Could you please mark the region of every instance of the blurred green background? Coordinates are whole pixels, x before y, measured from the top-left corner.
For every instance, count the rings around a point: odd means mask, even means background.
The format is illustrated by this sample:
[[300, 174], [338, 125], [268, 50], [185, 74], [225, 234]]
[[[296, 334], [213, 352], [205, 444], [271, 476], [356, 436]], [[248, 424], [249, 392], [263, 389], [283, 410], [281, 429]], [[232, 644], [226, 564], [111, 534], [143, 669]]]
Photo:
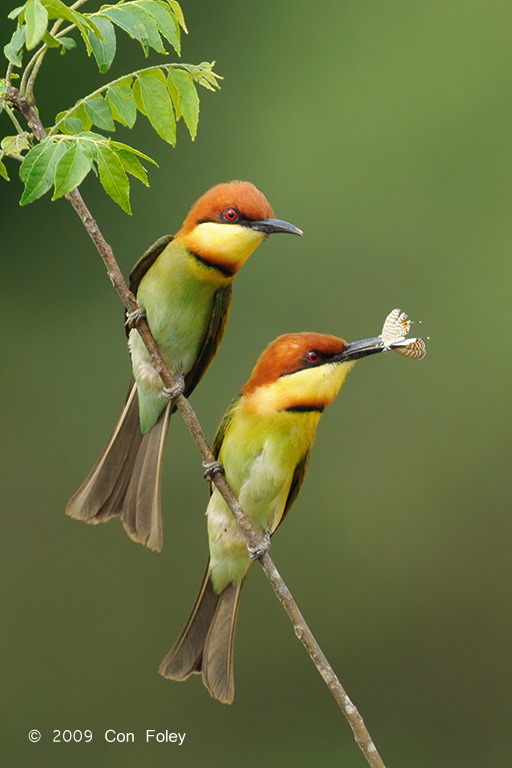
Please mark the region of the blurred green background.
[[[150, 170], [150, 190], [133, 181], [132, 218], [120, 212], [91, 177], [81, 190], [126, 274], [151, 241], [178, 228], [191, 203], [214, 182], [248, 178], [266, 193], [277, 215], [304, 228], [304, 239], [275, 236], [259, 249], [237, 279], [230, 323], [218, 357], [191, 400], [209, 437], [264, 346], [283, 331], [314, 330], [356, 339], [378, 333], [387, 312], [398, 305], [423, 323], [420, 332], [430, 336], [427, 359], [418, 364], [391, 354], [359, 363], [320, 425], [309, 474], [293, 511], [273, 541], [271, 553], [324, 650], [363, 716], [388, 767], [441, 768], [505, 765], [510, 757], [511, 680], [510, 345], [509, 337], [512, 229], [512, 4], [504, 0], [468, 4], [462, 0], [304, 2], [214, 3], [201, 0], [182, 3], [191, 34], [184, 40], [182, 61], [216, 60], [224, 85], [217, 95], [202, 91], [199, 135], [192, 145], [182, 125], [176, 150], [161, 141], [140, 117], [132, 134], [119, 128], [117, 136], [155, 157], [161, 167]], [[233, 766], [365, 765], [349, 729], [256, 565], [249, 574], [240, 610], [235, 659], [237, 695], [231, 708], [211, 700], [198, 678], [179, 685], [159, 677], [157, 667], [181, 629], [196, 593], [206, 560], [205, 510], [208, 494], [195, 448], [178, 416], [173, 420], [163, 476], [165, 550], [159, 556], [129, 542], [117, 521], [93, 528], [64, 517], [65, 503], [91, 469], [118, 415], [130, 375], [119, 301], [78, 218], [64, 200], [20, 208], [21, 182], [1, 182], [2, 314], [3, 697], [5, 766], [120, 766]], [[51, 51], [40, 75], [36, 93], [44, 122], [102, 82], [93, 61], [77, 50], [63, 58]], [[119, 36], [120, 53], [109, 79], [142, 64], [140, 46]], [[52, 730], [92, 728], [92, 744], [53, 744]], [[145, 728], [186, 732], [184, 746], [144, 743]], [[136, 744], [106, 744], [106, 729], [136, 732]], [[44, 734], [39, 744], [30, 744], [26, 734], [35, 727]], [[14, 28], [3, 17], [2, 46]], [[2, 115], [3, 134], [13, 132]]]

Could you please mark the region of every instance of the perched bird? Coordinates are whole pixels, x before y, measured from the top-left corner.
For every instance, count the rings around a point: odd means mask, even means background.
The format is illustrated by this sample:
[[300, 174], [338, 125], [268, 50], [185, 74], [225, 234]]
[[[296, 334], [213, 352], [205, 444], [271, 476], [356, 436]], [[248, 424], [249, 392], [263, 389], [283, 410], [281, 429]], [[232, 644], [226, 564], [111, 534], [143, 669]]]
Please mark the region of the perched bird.
[[[288, 222], [276, 219], [266, 197], [250, 182], [233, 181], [212, 187], [194, 204], [176, 235], [163, 237], [148, 250], [135, 266], [130, 276], [130, 288], [145, 313], [150, 330], [169, 368], [184, 385], [184, 396], [190, 395], [212, 361], [224, 332], [231, 302], [232, 284], [236, 274], [259, 244], [270, 234], [279, 232], [302, 235], [302, 231]], [[166, 436], [173, 407], [172, 402], [163, 390], [161, 380], [153, 368], [147, 350], [134, 327], [128, 334], [134, 379], [131, 383], [124, 407], [106, 446], [86, 480], [68, 503], [66, 513], [72, 517], [94, 524], [119, 516], [129, 537], [155, 551], [162, 548], [162, 529], [160, 495], [160, 471]]]
[[[394, 342], [388, 338], [385, 345], [381, 336], [351, 343], [337, 337], [312, 333], [296, 333], [279, 337], [263, 352], [242, 391], [231, 403], [219, 427], [214, 442], [213, 453], [223, 465], [227, 481], [258, 534], [265, 540], [274, 533], [297, 497], [304, 479], [319, 420], [324, 409], [333, 401], [357, 359], [394, 348]], [[218, 490], [213, 488], [207, 510], [209, 560], [205, 576], [190, 616], [180, 636], [160, 666], [160, 674], [180, 682], [194, 673], [201, 673], [205, 685], [213, 697], [225, 703], [231, 703], [234, 697], [233, 650], [236, 617], [242, 586], [251, 561], [246, 542]], [[402, 346], [404, 337], [399, 337], [395, 344]]]

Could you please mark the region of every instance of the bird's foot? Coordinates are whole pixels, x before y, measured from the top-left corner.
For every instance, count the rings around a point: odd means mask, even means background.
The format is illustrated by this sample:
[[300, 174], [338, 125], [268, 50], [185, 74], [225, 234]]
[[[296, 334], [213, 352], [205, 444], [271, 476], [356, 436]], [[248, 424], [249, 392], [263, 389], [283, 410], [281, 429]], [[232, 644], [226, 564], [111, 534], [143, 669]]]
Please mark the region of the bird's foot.
[[174, 374], [175, 384], [170, 387], [163, 386], [162, 391], [163, 395], [168, 399], [172, 401], [179, 397], [179, 396], [183, 394], [185, 387], [185, 380], [182, 372], [179, 371]]
[[270, 547], [271, 541], [271, 536], [267, 530], [263, 530], [260, 544], [254, 547], [247, 545], [248, 552], [251, 559], [256, 560], [260, 559], [263, 555], [267, 553]]
[[220, 473], [224, 474], [224, 468], [222, 463], [218, 461], [214, 461], [210, 462], [203, 461], [202, 465], [204, 469], [204, 477], [208, 482], [212, 482], [214, 476]]
[[137, 307], [137, 309], [126, 313], [125, 325], [131, 329], [135, 328], [140, 320], [146, 317], [146, 310], [142, 307]]

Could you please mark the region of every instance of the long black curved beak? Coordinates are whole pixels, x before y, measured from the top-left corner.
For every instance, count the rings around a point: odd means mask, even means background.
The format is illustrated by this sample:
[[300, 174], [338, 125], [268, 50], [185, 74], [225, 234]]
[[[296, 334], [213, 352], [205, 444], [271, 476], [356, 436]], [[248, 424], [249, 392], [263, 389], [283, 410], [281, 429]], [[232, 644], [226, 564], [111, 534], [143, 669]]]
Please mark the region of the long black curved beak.
[[252, 229], [266, 234], [281, 233], [287, 233], [302, 236], [304, 232], [292, 224], [283, 220], [275, 219], [265, 219], [248, 222], [248, 226]]
[[383, 343], [382, 338], [379, 336], [348, 343], [342, 352], [334, 356], [333, 357], [332, 362], [339, 362], [354, 361], [358, 359], [385, 351], [385, 347]]

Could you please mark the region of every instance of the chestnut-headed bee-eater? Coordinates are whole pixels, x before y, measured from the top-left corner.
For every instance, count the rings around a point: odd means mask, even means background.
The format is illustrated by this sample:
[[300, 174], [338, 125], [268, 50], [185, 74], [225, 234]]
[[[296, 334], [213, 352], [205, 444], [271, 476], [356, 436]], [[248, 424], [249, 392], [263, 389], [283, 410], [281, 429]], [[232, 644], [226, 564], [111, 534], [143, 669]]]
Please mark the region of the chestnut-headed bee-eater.
[[[407, 342], [401, 334], [396, 333], [396, 342], [389, 332], [385, 342], [381, 336], [351, 343], [337, 337], [312, 333], [296, 333], [279, 337], [263, 352], [242, 391], [231, 403], [214, 438], [213, 453], [223, 465], [227, 481], [259, 535], [266, 539], [276, 531], [298, 495], [305, 476], [321, 413], [333, 401], [357, 359], [394, 348], [404, 355], [406, 345], [421, 341], [416, 339]], [[160, 666], [160, 674], [180, 682], [194, 673], [201, 673], [205, 685], [213, 697], [225, 703], [231, 703], [234, 697], [233, 652], [235, 625], [241, 589], [251, 561], [245, 539], [217, 489], [213, 488], [207, 510], [209, 561], [201, 587], [190, 616], [180, 636]]]
[[[211, 363], [223, 336], [231, 302], [232, 284], [237, 273], [252, 253], [269, 234], [280, 232], [301, 235], [302, 231], [288, 222], [276, 219], [266, 198], [252, 183], [235, 181], [214, 186], [194, 204], [176, 235], [163, 237], [148, 250], [135, 266], [130, 276], [130, 288], [145, 313], [150, 330], [170, 370], [184, 382], [184, 395], [189, 396]], [[107, 444], [88, 477], [65, 508], [68, 515], [94, 524], [119, 516], [129, 537], [155, 551], [162, 548], [162, 530], [160, 492], [160, 477], [163, 452], [173, 404], [163, 391], [162, 382], [152, 366], [149, 354], [134, 327], [129, 333], [129, 347], [132, 359], [133, 377], [124, 407]]]

